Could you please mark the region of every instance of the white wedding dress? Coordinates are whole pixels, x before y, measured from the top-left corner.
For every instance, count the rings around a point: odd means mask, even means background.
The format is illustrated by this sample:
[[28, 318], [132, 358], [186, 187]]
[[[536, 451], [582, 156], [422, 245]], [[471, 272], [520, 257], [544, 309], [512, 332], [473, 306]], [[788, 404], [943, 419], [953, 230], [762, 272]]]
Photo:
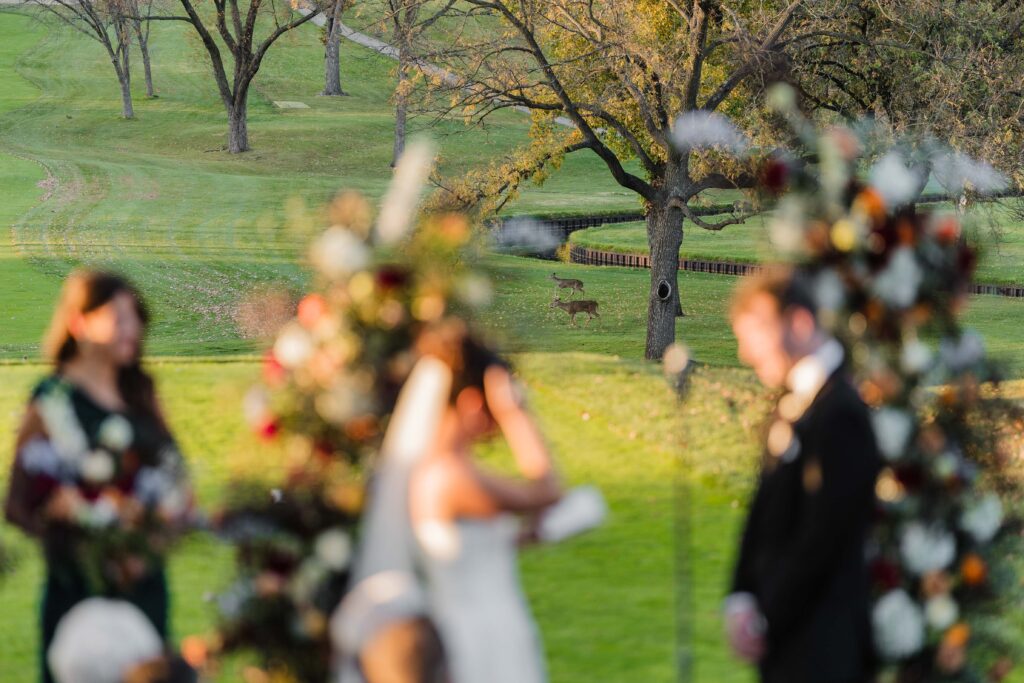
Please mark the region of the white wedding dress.
[[518, 520], [508, 514], [491, 519], [462, 519], [453, 523], [429, 522], [417, 524], [415, 532], [421, 555], [421, 567], [425, 574], [430, 612], [440, 632], [453, 683], [542, 683], [547, 680], [540, 638], [520, 586], [517, 555]]

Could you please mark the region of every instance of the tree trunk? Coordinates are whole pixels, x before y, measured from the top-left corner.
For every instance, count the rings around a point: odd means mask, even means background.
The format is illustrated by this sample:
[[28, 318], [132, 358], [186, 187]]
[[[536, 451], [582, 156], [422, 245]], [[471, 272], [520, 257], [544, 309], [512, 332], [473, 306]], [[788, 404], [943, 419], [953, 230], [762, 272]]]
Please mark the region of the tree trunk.
[[678, 208], [651, 205], [646, 216], [648, 239], [650, 248], [651, 276], [651, 285], [649, 297], [645, 357], [650, 360], [660, 360], [668, 346], [675, 342], [675, 325], [680, 303], [678, 288], [678, 271], [679, 251], [682, 239], [682, 214]]
[[134, 119], [134, 112], [131, 91], [131, 83], [129, 63], [126, 55], [121, 65], [115, 57], [114, 65], [120, 86], [122, 99], [122, 116], [126, 119]]
[[228, 106], [229, 131], [228, 136], [228, 151], [233, 154], [249, 151], [249, 144], [247, 126], [247, 93], [245, 93]]
[[393, 156], [391, 167], [396, 166], [399, 159], [404, 151], [406, 135], [406, 128], [408, 101], [407, 84], [409, 77], [409, 73], [407, 53], [404, 49], [400, 49], [399, 56], [399, 81], [395, 93], [396, 114]]
[[152, 78], [150, 56], [148, 48], [148, 37], [142, 28], [142, 21], [135, 22], [135, 29], [143, 62], [146, 88], [146, 97], [151, 98], [156, 97]]
[[340, 21], [339, 17], [341, 4], [341, 0], [336, 0], [334, 11], [327, 19], [327, 29], [325, 51], [325, 85], [322, 96], [343, 96], [347, 94], [342, 89], [340, 77]]

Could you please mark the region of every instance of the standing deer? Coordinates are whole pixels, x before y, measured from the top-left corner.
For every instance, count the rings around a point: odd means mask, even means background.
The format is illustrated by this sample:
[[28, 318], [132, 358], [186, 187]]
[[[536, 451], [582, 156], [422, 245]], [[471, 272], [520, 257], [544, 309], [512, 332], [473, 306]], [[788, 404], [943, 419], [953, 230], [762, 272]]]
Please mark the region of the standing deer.
[[578, 291], [582, 295], [584, 292], [584, 285], [582, 281], [577, 279], [570, 279], [560, 278], [553, 272], [550, 277], [556, 284], [555, 294], [558, 299], [558, 293], [560, 289], [569, 289], [572, 294]]
[[590, 300], [562, 301], [557, 295], [550, 305], [550, 308], [560, 308], [569, 314], [571, 325], [576, 327], [575, 316], [579, 313], [585, 312], [589, 316], [586, 323], [589, 327], [589, 323], [594, 317], [601, 318], [597, 310], [598, 304], [596, 301]]

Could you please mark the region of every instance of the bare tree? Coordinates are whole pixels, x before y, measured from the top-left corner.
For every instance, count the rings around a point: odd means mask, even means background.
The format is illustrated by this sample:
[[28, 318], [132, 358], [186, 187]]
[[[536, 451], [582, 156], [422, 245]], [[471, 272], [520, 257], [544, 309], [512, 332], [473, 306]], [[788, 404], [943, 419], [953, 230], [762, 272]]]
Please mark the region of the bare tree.
[[446, 0], [440, 3], [429, 0], [385, 0], [383, 23], [390, 34], [398, 62], [397, 71], [398, 81], [394, 92], [395, 122], [392, 167], [396, 164], [405, 147], [409, 102], [414, 85], [412, 80], [418, 66], [422, 66], [425, 60], [433, 58], [439, 53], [435, 50], [425, 51], [425, 37], [429, 29], [452, 12], [458, 0]]
[[153, 11], [153, 0], [124, 0], [128, 3], [134, 3], [131, 19], [141, 55], [143, 64], [147, 98], [156, 98], [153, 82], [149, 45], [151, 24], [149, 19]]
[[[174, 20], [186, 22], [193, 26], [209, 56], [215, 81], [227, 114], [228, 124], [227, 150], [231, 153], [240, 153], [250, 150], [247, 108], [250, 88], [268, 50], [284, 34], [300, 26], [320, 14], [320, 8], [314, 5], [307, 13], [296, 15], [291, 5], [280, 6], [272, 0], [269, 4], [262, 0], [213, 0], [214, 17], [205, 16], [192, 0], [179, 0], [186, 16], [152, 16], [149, 20]], [[273, 29], [262, 39], [257, 38], [256, 33], [261, 20], [272, 22]], [[223, 45], [230, 55], [230, 76], [221, 49]]]
[[321, 96], [343, 96], [347, 94], [342, 88], [340, 74], [340, 62], [341, 18], [343, 14], [352, 4], [352, 0], [327, 0], [328, 4], [323, 10], [326, 21], [324, 29], [325, 51], [325, 84]]
[[123, 119], [134, 119], [134, 110], [131, 91], [130, 52], [132, 32], [132, 22], [129, 18], [132, 10], [119, 0], [28, 0], [26, 4], [33, 4], [43, 8], [47, 14], [102, 45], [107, 53], [120, 84]]

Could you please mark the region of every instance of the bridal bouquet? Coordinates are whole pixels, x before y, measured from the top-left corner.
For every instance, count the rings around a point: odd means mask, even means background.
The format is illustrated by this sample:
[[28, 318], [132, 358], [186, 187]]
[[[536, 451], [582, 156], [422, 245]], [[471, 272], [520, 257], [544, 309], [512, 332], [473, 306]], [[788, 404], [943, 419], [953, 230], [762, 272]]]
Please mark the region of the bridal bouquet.
[[260, 670], [281, 680], [324, 682], [331, 666], [327, 621], [346, 588], [368, 471], [403, 383], [416, 360], [415, 343], [422, 331], [451, 315], [486, 304], [490, 298], [489, 280], [467, 266], [474, 248], [470, 226], [462, 215], [448, 214], [418, 217], [417, 203], [433, 157], [425, 146], [411, 146], [396, 168], [394, 181], [375, 220], [369, 203], [354, 193], [341, 194], [329, 208], [330, 225], [311, 245], [308, 258], [316, 273], [316, 286], [299, 301], [294, 318], [281, 328], [263, 363], [263, 380], [245, 397], [245, 416], [258, 435], [281, 442], [288, 461], [285, 479], [269, 491], [265, 484], [242, 483], [234, 487], [226, 510], [219, 517], [219, 531], [237, 547], [238, 577], [216, 600], [220, 619], [219, 633], [205, 644], [220, 652], [247, 650], [259, 655]]
[[58, 521], [64, 542], [58, 549], [85, 578], [93, 594], [115, 594], [131, 590], [133, 584], [147, 574], [162, 557], [190, 511], [191, 497], [185, 480], [183, 460], [169, 438], [157, 452], [144, 453], [134, 448], [133, 423], [120, 414], [109, 414], [99, 425], [94, 439], [89, 438], [74, 409], [70, 386], [58, 380], [50, 381], [35, 400], [48, 437], [26, 442], [19, 455], [35, 500], [47, 500], [53, 495], [64, 496], [69, 518]]
[[862, 397], [872, 408], [877, 441], [887, 464], [877, 484], [878, 516], [870, 560], [875, 593], [873, 624], [878, 654], [887, 665], [887, 678], [901, 681], [980, 680], [980, 671], [999, 681], [1013, 664], [998, 610], [1003, 593], [1018, 586], [999, 542], [1008, 527], [1006, 496], [1016, 485], [1008, 471], [1022, 422], [1019, 408], [1001, 396], [999, 368], [986, 358], [982, 338], [960, 325], [977, 256], [963, 237], [960, 217], [950, 212], [923, 212], [913, 203], [926, 181], [927, 170], [955, 197], [999, 189], [1001, 178], [991, 167], [934, 144], [916, 150], [919, 166], [910, 163], [910, 148], [878, 150], [867, 160], [868, 140], [841, 126], [820, 134], [796, 112], [789, 92], [778, 89], [770, 98], [794, 128], [804, 148], [800, 154], [774, 156], [763, 169], [762, 189], [779, 198], [769, 233], [776, 248], [798, 263], [814, 284], [821, 319], [849, 349]]

